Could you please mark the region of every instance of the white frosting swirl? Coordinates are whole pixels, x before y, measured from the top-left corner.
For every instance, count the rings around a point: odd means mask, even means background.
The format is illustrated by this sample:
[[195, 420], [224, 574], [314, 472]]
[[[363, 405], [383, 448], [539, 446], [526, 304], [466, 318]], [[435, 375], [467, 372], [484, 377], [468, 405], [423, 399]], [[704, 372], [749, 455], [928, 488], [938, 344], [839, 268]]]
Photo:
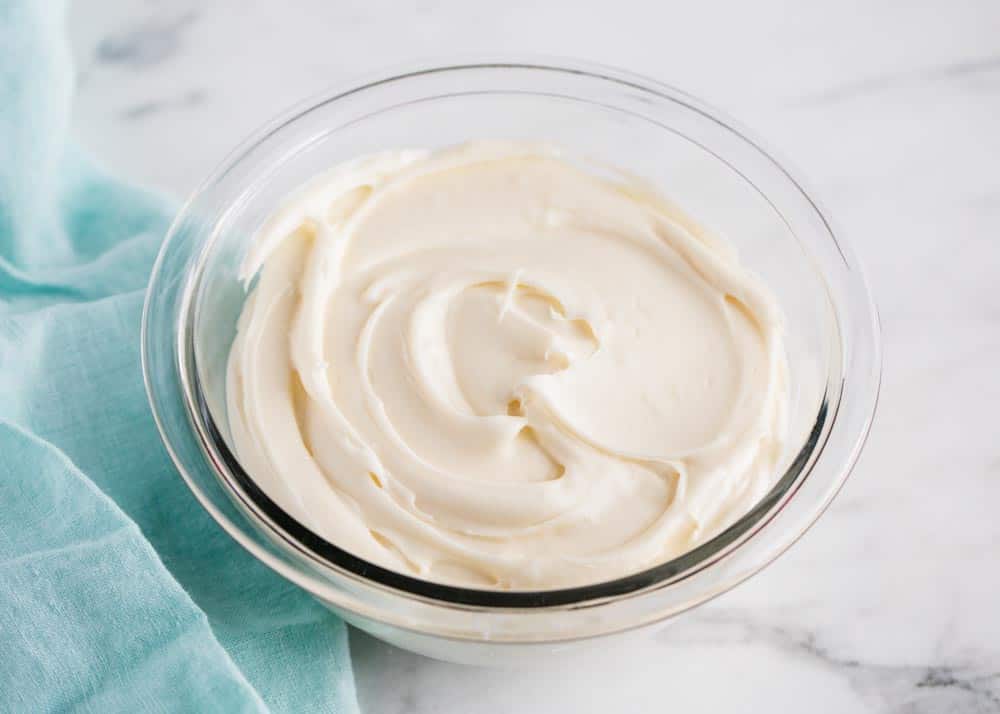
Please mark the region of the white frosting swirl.
[[316, 532], [362, 558], [427, 579], [476, 587], [542, 589], [592, 583], [625, 575], [686, 552], [746, 512], [772, 483], [782, 446], [787, 396], [779, 311], [770, 293], [739, 264], [729, 249], [643, 185], [611, 182], [535, 146], [482, 143], [444, 150], [386, 153], [343, 164], [312, 182], [265, 222], [244, 262], [242, 278], [260, 277], [247, 299], [228, 361], [227, 408], [235, 453], [271, 498]]

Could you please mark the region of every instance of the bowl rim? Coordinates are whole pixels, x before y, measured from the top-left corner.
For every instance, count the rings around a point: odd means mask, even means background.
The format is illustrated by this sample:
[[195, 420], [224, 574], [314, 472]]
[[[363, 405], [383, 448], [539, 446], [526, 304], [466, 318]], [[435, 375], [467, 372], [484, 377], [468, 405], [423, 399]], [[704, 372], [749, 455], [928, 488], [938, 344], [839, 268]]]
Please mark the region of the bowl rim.
[[[283, 510], [262, 491], [230, 451], [209, 410], [198, 381], [192, 329], [201, 266], [212, 243], [212, 236], [199, 247], [201, 258], [187, 276], [177, 323], [176, 358], [187, 412], [207, 460], [232, 497], [273, 532], [269, 534], [328, 571], [414, 599], [446, 607], [522, 612], [557, 607], [585, 608], [665, 588], [726, 558], [768, 525], [798, 491], [822, 455], [837, 420], [845, 389], [846, 361], [842, 365], [835, 389], [824, 393], [816, 419], [797, 457], [758, 504], [713, 538], [680, 556], [630, 575], [596, 583], [560, 589], [511, 591], [470, 588], [429, 581], [391, 570], [356, 556], [315, 534]], [[159, 433], [182, 477], [215, 520], [232, 536], [235, 526], [207, 500], [172, 448], [159, 412], [149, 369], [147, 341], [151, 297], [168, 248], [196, 197], [228, 173], [253, 148], [311, 110], [374, 87], [431, 74], [472, 70], [534, 70], [572, 74], [622, 85], [684, 106], [732, 133], [779, 170], [814, 211], [840, 255], [867, 311], [875, 375], [864, 418], [851, 439], [852, 447], [823, 501], [817, 504], [801, 530], [787, 538], [752, 571], [729, 582], [689, 606], [693, 606], [731, 588], [768, 565], [796, 541], [825, 510], [852, 470], [870, 429], [877, 401], [881, 374], [881, 358], [877, 311], [857, 260], [834, 232], [825, 213], [783, 162], [729, 117], [679, 89], [637, 74], [607, 66], [563, 58], [490, 56], [437, 63], [426, 61], [388, 72], [383, 71], [309, 98], [265, 124], [233, 150], [201, 184], [176, 215], [152, 271], [142, 319], [142, 366], [147, 392]], [[827, 286], [827, 294], [837, 319], [841, 353], [847, 351], [837, 305]], [[273, 564], [242, 538], [235, 539], [272, 568]]]

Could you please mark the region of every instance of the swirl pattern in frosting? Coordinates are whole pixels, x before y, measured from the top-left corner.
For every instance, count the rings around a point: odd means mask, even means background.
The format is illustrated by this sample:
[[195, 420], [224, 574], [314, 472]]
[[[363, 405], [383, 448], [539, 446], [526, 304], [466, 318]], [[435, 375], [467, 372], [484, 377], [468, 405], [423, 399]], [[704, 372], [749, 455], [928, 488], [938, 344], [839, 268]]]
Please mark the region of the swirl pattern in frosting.
[[406, 151], [369, 156], [337, 167], [292, 196], [262, 227], [242, 265], [243, 279], [257, 278], [244, 306], [228, 364], [227, 409], [234, 450], [244, 467], [279, 505], [329, 541], [378, 564], [426, 579], [481, 588], [546, 589], [605, 581], [646, 568], [688, 551], [749, 510], [773, 482], [783, 448], [787, 387], [780, 312], [772, 295], [726, 246], [644, 185], [602, 177], [544, 147], [477, 142], [436, 152]]

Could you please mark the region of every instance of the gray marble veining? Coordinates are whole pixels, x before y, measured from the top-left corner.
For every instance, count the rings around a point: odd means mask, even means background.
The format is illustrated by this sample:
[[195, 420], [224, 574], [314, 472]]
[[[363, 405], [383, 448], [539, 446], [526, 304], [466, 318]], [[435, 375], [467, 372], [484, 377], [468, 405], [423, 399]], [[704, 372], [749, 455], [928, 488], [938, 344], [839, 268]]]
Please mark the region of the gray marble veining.
[[106, 36], [97, 45], [94, 55], [98, 62], [109, 64], [123, 65], [138, 69], [161, 63], [175, 54], [181, 46], [182, 35], [186, 28], [197, 20], [198, 14], [194, 11], [188, 11], [176, 17], [165, 19], [151, 19]]
[[920, 85], [944, 80], [944, 81], [982, 74], [1000, 73], [1000, 54], [985, 57], [953, 62], [930, 67], [899, 71], [850, 81], [845, 83], [826, 88], [819, 92], [802, 97], [797, 103], [809, 105], [820, 105], [853, 99], [859, 96], [876, 94], [905, 85]]
[[200, 90], [192, 89], [179, 96], [160, 100], [147, 100], [126, 107], [121, 110], [119, 117], [125, 120], [138, 121], [160, 112], [175, 109], [181, 110], [199, 105], [206, 100], [206, 93]]

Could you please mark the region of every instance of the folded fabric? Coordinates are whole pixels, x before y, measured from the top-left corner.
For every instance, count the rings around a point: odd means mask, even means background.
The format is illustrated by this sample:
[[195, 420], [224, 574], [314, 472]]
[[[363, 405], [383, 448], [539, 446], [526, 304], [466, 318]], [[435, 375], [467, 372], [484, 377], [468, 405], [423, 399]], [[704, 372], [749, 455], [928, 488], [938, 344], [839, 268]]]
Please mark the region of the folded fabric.
[[216, 526], [188, 492], [160, 443], [143, 391], [139, 359], [139, 328], [145, 284], [171, 212], [163, 200], [113, 181], [65, 143], [73, 74], [64, 35], [65, 3], [49, 0], [0, 0], [0, 505], [0, 711], [223, 711], [356, 712], [357, 708], [344, 624], [317, 602], [258, 563]]

